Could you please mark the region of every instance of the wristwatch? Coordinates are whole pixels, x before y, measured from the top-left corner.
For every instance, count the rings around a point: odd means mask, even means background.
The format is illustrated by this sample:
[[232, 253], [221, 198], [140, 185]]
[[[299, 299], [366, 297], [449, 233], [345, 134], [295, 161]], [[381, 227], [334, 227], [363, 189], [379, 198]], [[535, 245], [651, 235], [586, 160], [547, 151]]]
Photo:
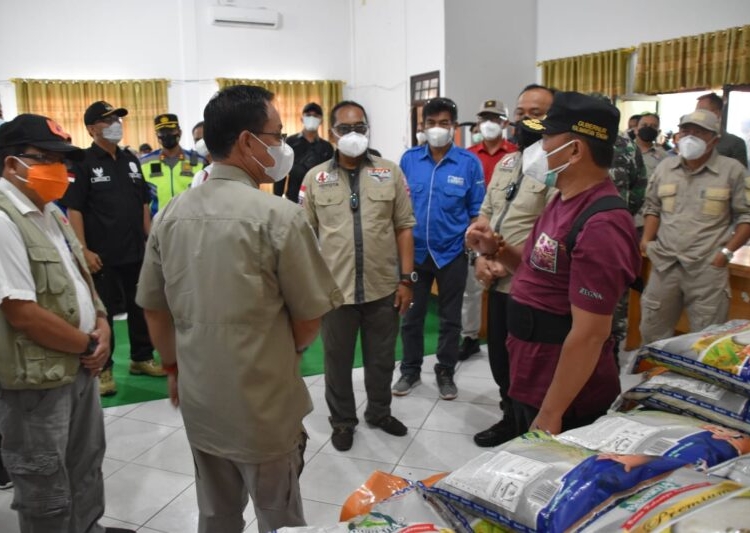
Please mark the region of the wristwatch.
[[721, 254], [724, 255], [728, 262], [732, 262], [731, 261], [734, 255], [734, 252], [725, 247], [721, 249]]
[[411, 273], [401, 273], [400, 279], [400, 283], [406, 286], [410, 286], [418, 281], [419, 277], [416, 271], [412, 271]]

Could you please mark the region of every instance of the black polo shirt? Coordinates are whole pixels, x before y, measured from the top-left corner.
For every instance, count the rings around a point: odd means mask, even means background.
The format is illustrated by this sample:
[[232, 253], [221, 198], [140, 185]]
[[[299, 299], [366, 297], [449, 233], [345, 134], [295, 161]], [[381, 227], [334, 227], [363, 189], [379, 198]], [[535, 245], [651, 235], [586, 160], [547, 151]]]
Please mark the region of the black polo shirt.
[[[293, 149], [294, 155], [294, 163], [288, 178], [289, 182], [287, 187], [286, 194], [287, 199], [295, 203], [298, 202], [299, 189], [306, 174], [310, 169], [332, 158], [334, 152], [332, 144], [318, 136], [313, 142], [309, 142], [301, 132], [288, 137], [286, 142]], [[273, 192], [279, 196], [283, 194], [284, 182], [282, 181], [275, 184]]]
[[92, 143], [91, 147], [85, 150], [85, 159], [73, 165], [75, 179], [70, 184], [61, 203], [68, 208], [82, 212], [87, 249], [98, 253], [104, 265], [123, 265], [141, 262], [144, 256], [146, 236], [143, 223], [144, 205], [149, 203], [149, 190], [143, 176], [138, 158], [128, 151], [118, 147], [114, 158], [102, 148]]

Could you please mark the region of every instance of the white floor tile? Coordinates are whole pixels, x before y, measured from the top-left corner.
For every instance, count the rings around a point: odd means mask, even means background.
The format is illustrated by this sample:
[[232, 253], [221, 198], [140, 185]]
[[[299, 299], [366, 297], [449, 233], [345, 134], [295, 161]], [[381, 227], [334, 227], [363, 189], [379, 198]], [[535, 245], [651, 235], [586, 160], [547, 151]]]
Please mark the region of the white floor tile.
[[328, 413], [317, 409], [303, 419], [303, 423], [308, 434], [309, 438], [305, 455], [310, 458], [320, 450], [330, 439], [332, 431], [328, 418]]
[[471, 402], [479, 404], [485, 404], [494, 405], [499, 414], [499, 404], [500, 398], [498, 386], [492, 378], [488, 379], [487, 378], [465, 375], [459, 371], [455, 373], [454, 380], [458, 390], [458, 396], [455, 401], [464, 402]]
[[334, 455], [319, 453], [305, 467], [300, 480], [301, 491], [303, 498], [333, 505], [342, 505], [348, 496], [358, 487], [376, 470], [390, 472], [395, 465], [391, 464], [352, 458], [341, 455]]
[[349, 450], [341, 453], [335, 449], [330, 441], [322, 448], [321, 453], [330, 454], [343, 457], [371, 460], [386, 463], [396, 464], [408, 447], [414, 435], [417, 430], [413, 429], [406, 435], [401, 437], [390, 435], [379, 429], [370, 428], [363, 420], [355, 429], [353, 447]]
[[123, 405], [105, 408], [104, 407], [103, 411], [105, 415], [112, 416], [121, 417], [139, 407], [139, 403]]
[[0, 527], [3, 533], [20, 533], [20, 528], [18, 522], [18, 517], [16, 512], [10, 508], [13, 497], [13, 489], [7, 489], [3, 490], [0, 490]]
[[308, 387], [319, 382], [323, 377], [322, 373], [321, 375], [304, 376], [303, 379], [305, 383]]
[[128, 529], [135, 530], [139, 530], [139, 524], [130, 523], [125, 521], [117, 520], [107, 516], [105, 510], [105, 515], [100, 519], [99, 524], [105, 527], [115, 527]]
[[434, 408], [423, 425], [424, 429], [466, 434], [472, 436], [476, 433], [485, 429], [498, 421], [500, 417], [500, 412], [497, 405], [489, 405], [452, 401], [438, 401]]
[[142, 403], [135, 409], [122, 416], [125, 418], [139, 420], [161, 425], [178, 428], [184, 426], [183, 420], [179, 409], [174, 407], [171, 403], [169, 399], [162, 399]]
[[441, 471], [451, 471], [463, 465], [484, 451], [475, 445], [471, 435], [466, 434], [448, 433], [422, 429], [417, 434], [399, 463], [399, 466], [404, 466]]
[[138, 532], [139, 533], [166, 533], [164, 532], [145, 527], [142, 527], [137, 530]]
[[106, 456], [124, 461], [131, 461], [177, 430], [173, 427], [169, 427], [125, 418], [121, 418], [105, 426], [107, 446]]
[[[199, 514], [198, 510], [197, 499], [194, 485], [192, 485], [181, 493], [157, 514], [145, 524], [148, 527], [167, 533], [180, 533], [197, 531], [198, 518]], [[255, 513], [251, 500], [243, 514], [246, 524], [248, 525], [255, 520]]]
[[332, 525], [338, 523], [341, 510], [341, 506], [324, 503], [311, 500], [307, 500], [303, 499], [304, 512], [306, 522], [310, 525]]
[[393, 471], [392, 474], [415, 482], [424, 480], [436, 474], [440, 474], [440, 471], [404, 466], [396, 466]]
[[398, 419], [409, 428], [413, 428], [417, 429], [421, 427], [434, 407], [437, 399], [428, 398], [410, 395], [406, 397], [393, 397], [391, 404], [391, 414]]
[[105, 493], [107, 497], [107, 506], [106, 515], [111, 518], [127, 521], [143, 525], [159, 512], [184, 490], [193, 483], [193, 477], [164, 471], [137, 465], [129, 464], [118, 471], [105, 480]]
[[[484, 351], [479, 355], [474, 355], [464, 361], [459, 361], [456, 368], [456, 373], [460, 373], [462, 375], [483, 378], [492, 379], [492, 375], [488, 357]], [[483, 350], [486, 350], [486, 346], [482, 346]]]
[[126, 462], [106, 457], [103, 459], [102, 468], [103, 476], [105, 479], [129, 463]]
[[184, 429], [180, 428], [163, 440], [133, 460], [133, 463], [141, 465], [160, 469], [191, 476], [194, 476], [194, 466], [192, 453]]

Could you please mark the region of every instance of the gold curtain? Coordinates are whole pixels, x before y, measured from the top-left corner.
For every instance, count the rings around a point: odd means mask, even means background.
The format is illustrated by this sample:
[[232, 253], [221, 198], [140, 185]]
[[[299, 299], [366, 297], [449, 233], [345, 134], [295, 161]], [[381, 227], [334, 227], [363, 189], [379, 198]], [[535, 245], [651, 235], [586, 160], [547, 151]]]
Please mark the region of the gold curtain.
[[274, 105], [278, 109], [285, 133], [292, 134], [302, 130], [301, 113], [303, 106], [310, 102], [317, 102], [322, 108], [324, 113], [320, 131], [323, 137], [328, 138], [329, 122], [329, 113], [333, 106], [343, 99], [343, 90], [344, 82], [328, 80], [260, 80], [216, 78], [220, 89], [235, 85], [253, 85], [262, 87], [274, 93]]
[[16, 91], [18, 113], [33, 113], [47, 116], [59, 122], [72, 137], [73, 143], [82, 147], [90, 146], [91, 138], [84, 125], [83, 116], [87, 107], [95, 101], [104, 100], [116, 107], [126, 108], [129, 113], [123, 121], [123, 138], [122, 145], [128, 145], [137, 149], [141, 143], [147, 142], [154, 148], [158, 146], [153, 121], [155, 116], [168, 111], [167, 94], [168, 81], [163, 79], [137, 80], [55, 80], [13, 79]]
[[574, 56], [541, 62], [543, 84], [559, 90], [570, 91], [576, 91], [584, 93], [597, 92], [605, 94], [611, 98], [625, 94], [627, 89], [628, 63], [635, 48], [623, 48], [578, 56]]
[[639, 45], [635, 79], [634, 91], [639, 93], [654, 94], [707, 89], [729, 85], [750, 84], [750, 25], [723, 30], [657, 42], [643, 43]]

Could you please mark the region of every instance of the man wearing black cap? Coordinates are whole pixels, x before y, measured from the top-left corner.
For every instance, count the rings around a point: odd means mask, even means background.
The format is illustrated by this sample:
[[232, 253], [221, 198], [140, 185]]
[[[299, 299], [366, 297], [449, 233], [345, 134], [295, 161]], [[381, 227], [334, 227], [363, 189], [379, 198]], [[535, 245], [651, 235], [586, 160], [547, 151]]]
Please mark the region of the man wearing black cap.
[[154, 215], [168, 203], [173, 197], [189, 188], [196, 173], [206, 166], [206, 160], [195, 151], [183, 149], [179, 144], [181, 133], [177, 115], [168, 113], [156, 116], [154, 120], [157, 138], [162, 148], [154, 151], [141, 159], [144, 177], [151, 189], [151, 214]]
[[102, 527], [98, 523], [104, 512], [103, 481], [101, 467], [105, 451], [104, 425], [96, 378], [110, 355], [110, 332], [105, 309], [96, 293], [81, 246], [69, 223], [54, 203], [61, 198], [69, 185], [65, 160], [82, 160], [84, 152], [66, 141], [69, 136], [56, 122], [40, 115], [22, 114], [0, 128], [0, 158], [4, 165], [0, 182], [0, 300], [0, 430], [3, 436], [2, 453], [15, 488], [13, 507], [18, 513], [20, 532], [62, 532], [75, 533], [127, 532], [132, 530]]
[[[84, 123], [93, 140], [91, 147], [85, 150], [85, 159], [72, 167], [75, 177], [62, 200], [67, 209], [71, 225], [83, 247], [83, 253], [99, 294], [108, 309], [112, 309], [122, 293], [128, 316], [128, 328], [131, 356], [130, 373], [157, 376], [167, 375], [153, 357], [153, 349], [141, 308], [135, 302], [136, 285], [145, 250], [145, 242], [150, 228], [149, 189], [143, 177], [138, 160], [130, 151], [119, 148], [117, 143], [122, 139], [122, 118], [129, 112], [122, 108], [115, 108], [105, 101], [99, 101], [90, 105], [84, 115]], [[112, 370], [113, 360], [110, 356], [100, 378], [100, 394], [109, 397], [117, 392]], [[115, 337], [111, 336], [111, 353], [115, 348]], [[107, 317], [112, 328], [112, 314]]]
[[613, 355], [613, 340], [610, 335], [612, 317], [620, 296], [640, 271], [640, 255], [634, 222], [609, 175], [620, 112], [610, 104], [576, 92], [558, 92], [546, 118], [523, 120], [520, 127], [542, 134], [542, 140], [523, 151], [523, 172], [529, 177], [559, 190], [537, 221], [523, 249], [509, 245], [484, 221], [479, 221], [467, 230], [467, 245], [478, 252], [498, 259], [514, 273], [508, 309], [508, 346], [511, 372], [510, 391], [520, 430], [540, 429], [554, 434], [590, 423], [605, 412], [620, 390], [619, 376]]
[[274, 194], [282, 196], [286, 190], [286, 198], [295, 203], [299, 203], [299, 191], [303, 180], [307, 172], [315, 166], [331, 159], [334, 152], [332, 144], [318, 136], [318, 130], [322, 121], [323, 113], [321, 106], [316, 103], [312, 102], [305, 105], [302, 111], [301, 121], [303, 125], [302, 131], [287, 138], [287, 144], [294, 150], [294, 164], [287, 178], [274, 183]]

